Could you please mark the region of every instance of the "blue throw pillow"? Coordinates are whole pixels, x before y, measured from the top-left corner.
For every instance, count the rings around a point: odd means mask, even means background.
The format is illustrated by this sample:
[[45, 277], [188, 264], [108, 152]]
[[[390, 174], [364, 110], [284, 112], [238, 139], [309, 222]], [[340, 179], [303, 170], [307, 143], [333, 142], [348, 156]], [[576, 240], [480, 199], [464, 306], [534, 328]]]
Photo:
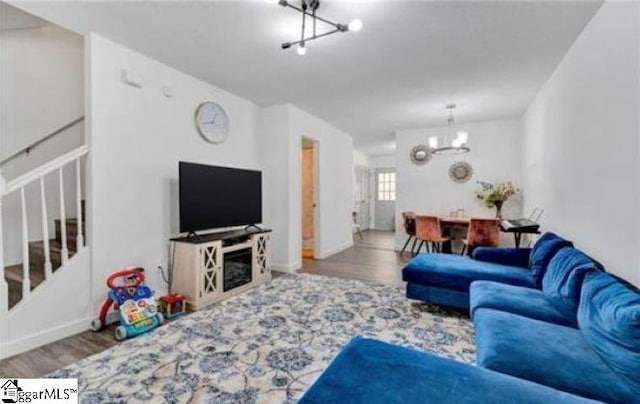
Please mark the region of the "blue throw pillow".
[[551, 232], [548, 232], [541, 236], [535, 244], [531, 252], [529, 263], [529, 267], [538, 286], [540, 286], [548, 265], [551, 260], [560, 249], [573, 246], [572, 242], [564, 239]]
[[580, 329], [588, 342], [596, 352], [609, 367], [621, 377], [621, 381], [640, 396], [640, 294], [638, 290], [625, 285], [610, 275], [602, 272], [591, 272], [584, 279], [581, 299], [578, 312], [578, 322]]
[[563, 247], [551, 260], [542, 281], [542, 288], [545, 298], [558, 310], [569, 318], [575, 320], [580, 300], [580, 295], [583, 281], [586, 274], [590, 272], [599, 270], [597, 264], [586, 255], [580, 251], [572, 247]]

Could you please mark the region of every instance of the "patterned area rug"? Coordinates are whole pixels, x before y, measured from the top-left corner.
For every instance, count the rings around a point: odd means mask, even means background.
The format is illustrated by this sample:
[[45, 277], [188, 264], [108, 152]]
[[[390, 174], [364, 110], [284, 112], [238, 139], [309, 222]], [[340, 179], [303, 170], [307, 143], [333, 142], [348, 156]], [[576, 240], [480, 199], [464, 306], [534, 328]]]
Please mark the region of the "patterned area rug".
[[403, 290], [367, 282], [302, 274], [281, 276], [267, 284], [161, 327], [152, 332], [122, 343], [108, 350], [53, 373], [49, 377], [78, 377], [82, 403], [127, 402], [159, 402], [264, 403], [295, 402], [316, 379], [342, 347], [355, 335], [365, 336], [434, 353], [468, 363], [475, 361], [474, 337], [470, 321], [462, 315], [406, 300]]

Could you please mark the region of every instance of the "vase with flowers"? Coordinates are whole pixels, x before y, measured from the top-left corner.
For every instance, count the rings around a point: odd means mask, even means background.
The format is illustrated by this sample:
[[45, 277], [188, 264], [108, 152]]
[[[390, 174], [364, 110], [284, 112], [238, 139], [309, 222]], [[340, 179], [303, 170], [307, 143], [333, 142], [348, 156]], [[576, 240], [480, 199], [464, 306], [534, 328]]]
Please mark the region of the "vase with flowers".
[[496, 208], [496, 217], [501, 220], [502, 216], [502, 208], [505, 202], [518, 193], [519, 189], [514, 186], [511, 182], [504, 182], [492, 183], [484, 181], [477, 181], [481, 188], [476, 191], [476, 196], [487, 208]]

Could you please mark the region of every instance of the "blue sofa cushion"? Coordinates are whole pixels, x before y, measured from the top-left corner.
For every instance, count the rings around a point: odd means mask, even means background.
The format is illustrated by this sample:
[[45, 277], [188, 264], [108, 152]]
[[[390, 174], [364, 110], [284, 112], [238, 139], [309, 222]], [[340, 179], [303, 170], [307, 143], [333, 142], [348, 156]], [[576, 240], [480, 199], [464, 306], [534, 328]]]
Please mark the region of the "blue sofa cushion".
[[491, 309], [477, 309], [474, 316], [478, 366], [532, 381], [574, 394], [598, 400], [626, 403], [637, 402], [638, 397], [616, 373], [612, 371], [593, 349], [583, 336], [580, 330], [553, 324]]
[[469, 295], [468, 291], [460, 291], [444, 288], [413, 283], [407, 283], [406, 288], [406, 295], [408, 299], [420, 300], [432, 304], [442, 306], [457, 307], [455, 308], [468, 309], [469, 307]]
[[463, 291], [468, 291], [470, 284], [475, 280], [489, 280], [521, 286], [534, 287], [535, 281], [528, 269], [523, 268], [477, 261], [467, 257], [448, 254], [420, 254], [409, 262], [403, 269], [403, 281]]
[[341, 351], [319, 378], [307, 391], [298, 403], [304, 404], [321, 403], [383, 403], [387, 404], [428, 403], [454, 403], [458, 404], [473, 403], [573, 403], [592, 402], [585, 399], [512, 377], [410, 349], [373, 340], [356, 337]]
[[586, 339], [592, 347], [614, 372], [620, 375], [628, 386], [635, 391], [636, 399], [640, 402], [640, 292], [629, 285], [625, 285], [610, 275], [602, 272], [591, 272], [585, 278], [578, 313], [578, 324]]
[[539, 287], [541, 283], [544, 275], [551, 260], [560, 249], [573, 246], [572, 242], [564, 239], [551, 232], [549, 232], [542, 235], [535, 244], [531, 252], [529, 262], [529, 267]]
[[599, 270], [598, 265], [582, 252], [572, 247], [565, 247], [558, 252], [550, 262], [542, 282], [542, 289], [545, 296], [555, 307], [569, 317], [575, 318], [577, 313], [582, 285], [585, 275], [589, 272]]
[[512, 266], [516, 266], [525, 268], [529, 268], [529, 263], [530, 255], [532, 250], [524, 248], [511, 248], [489, 247], [478, 247], [473, 250], [472, 256], [474, 260]]
[[529, 288], [509, 285], [488, 281], [476, 281], [471, 284], [470, 293], [470, 314], [473, 319], [475, 311], [480, 308], [485, 308], [498, 310], [556, 324], [577, 328], [576, 315], [568, 316], [557, 310], [545, 297], [541, 290]]

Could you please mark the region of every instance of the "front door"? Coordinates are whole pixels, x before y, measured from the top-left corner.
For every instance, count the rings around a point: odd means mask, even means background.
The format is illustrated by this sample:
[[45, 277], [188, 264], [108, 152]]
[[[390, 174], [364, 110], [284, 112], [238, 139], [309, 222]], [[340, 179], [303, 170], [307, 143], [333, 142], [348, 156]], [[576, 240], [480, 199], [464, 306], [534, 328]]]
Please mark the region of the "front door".
[[379, 168], [375, 170], [375, 185], [376, 189], [375, 200], [375, 228], [379, 230], [395, 230], [395, 225], [394, 221], [395, 213], [396, 185], [396, 176], [394, 168]]

